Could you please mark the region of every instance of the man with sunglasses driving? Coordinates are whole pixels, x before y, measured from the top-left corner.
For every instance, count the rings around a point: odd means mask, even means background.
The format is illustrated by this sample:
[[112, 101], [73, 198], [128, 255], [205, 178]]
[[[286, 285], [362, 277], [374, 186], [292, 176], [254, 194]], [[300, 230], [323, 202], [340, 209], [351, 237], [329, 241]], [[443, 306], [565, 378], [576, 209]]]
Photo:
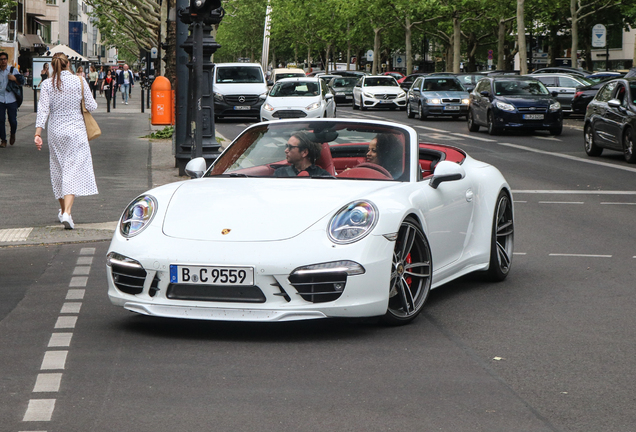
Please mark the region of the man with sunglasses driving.
[[293, 177], [297, 176], [305, 170], [310, 177], [332, 177], [327, 171], [315, 165], [315, 163], [319, 156], [321, 151], [321, 145], [310, 140], [308, 134], [304, 132], [297, 132], [292, 135], [287, 142], [285, 150], [286, 160], [291, 165], [278, 168], [274, 173], [274, 177]]

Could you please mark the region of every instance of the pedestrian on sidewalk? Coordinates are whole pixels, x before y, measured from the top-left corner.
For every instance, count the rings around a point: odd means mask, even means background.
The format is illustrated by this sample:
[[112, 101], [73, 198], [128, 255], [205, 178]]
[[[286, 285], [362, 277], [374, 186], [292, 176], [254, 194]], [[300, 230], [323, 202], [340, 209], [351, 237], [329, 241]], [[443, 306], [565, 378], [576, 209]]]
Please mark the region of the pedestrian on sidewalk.
[[113, 97], [115, 84], [115, 78], [113, 78], [110, 68], [107, 72], [105, 77], [102, 83], [101, 91], [104, 92], [106, 99], [108, 107], [110, 107], [111, 99]]
[[103, 96], [103, 90], [102, 86], [104, 78], [106, 77], [106, 73], [104, 71], [104, 67], [100, 65], [100, 69], [98, 75], [98, 81], [97, 86], [99, 90], [100, 96]]
[[40, 85], [41, 87], [42, 82], [47, 79], [49, 78], [49, 63], [44, 63], [43, 68], [41, 72], [41, 80]]
[[118, 84], [120, 88], [122, 93], [122, 97], [126, 105], [128, 104], [129, 92], [131, 91], [131, 87], [134, 86], [134, 77], [127, 64], [124, 64], [122, 72], [117, 76], [118, 80]]
[[[52, 60], [52, 76], [42, 84], [38, 108], [34, 141], [38, 150], [42, 148], [41, 133], [48, 119], [48, 140], [50, 155], [50, 167], [51, 181], [55, 198], [59, 200], [60, 208], [58, 219], [66, 229], [74, 229], [74, 224], [71, 213], [75, 197], [98, 194], [93, 168], [92, 160], [85, 123], [81, 110], [82, 86], [87, 90], [88, 84], [84, 78], [76, 76], [71, 72], [69, 59], [62, 53], [56, 53]], [[91, 112], [98, 107], [90, 91], [84, 91], [85, 107]]]
[[6, 116], [8, 116], [10, 127], [10, 145], [14, 144], [16, 139], [17, 123], [17, 112], [18, 106], [15, 94], [6, 88], [10, 80], [19, 84], [19, 79], [15, 77], [20, 76], [19, 71], [12, 66], [8, 69], [8, 54], [5, 52], [0, 52], [0, 148], [4, 148], [7, 146], [6, 131]]
[[90, 66], [89, 79], [89, 84], [91, 92], [93, 96], [93, 98], [96, 98], [96, 86], [98, 78], [98, 74], [94, 66], [92, 65]]

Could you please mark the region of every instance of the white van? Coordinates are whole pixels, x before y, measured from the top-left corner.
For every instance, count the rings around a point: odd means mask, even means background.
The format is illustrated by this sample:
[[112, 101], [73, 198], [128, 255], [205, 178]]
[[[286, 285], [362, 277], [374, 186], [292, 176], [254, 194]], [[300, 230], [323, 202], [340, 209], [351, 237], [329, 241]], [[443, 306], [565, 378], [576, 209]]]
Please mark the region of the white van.
[[220, 63], [215, 65], [213, 79], [214, 112], [215, 120], [222, 117], [252, 117], [260, 120], [260, 108], [263, 102], [259, 95], [267, 93], [268, 89], [266, 79], [260, 64], [256, 63]]

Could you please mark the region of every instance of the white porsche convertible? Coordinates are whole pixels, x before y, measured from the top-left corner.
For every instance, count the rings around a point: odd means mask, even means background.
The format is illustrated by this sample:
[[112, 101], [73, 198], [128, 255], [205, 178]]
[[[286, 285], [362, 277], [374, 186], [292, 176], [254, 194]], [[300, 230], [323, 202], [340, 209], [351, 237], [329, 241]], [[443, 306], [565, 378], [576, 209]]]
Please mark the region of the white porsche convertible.
[[[107, 254], [109, 297], [114, 304], [144, 315], [191, 319], [241, 321], [282, 321], [338, 317], [381, 317], [389, 324], [402, 325], [414, 319], [421, 311], [431, 290], [470, 272], [485, 272], [493, 282], [505, 279], [511, 268], [514, 231], [513, 203], [510, 187], [497, 168], [471, 158], [463, 150], [445, 145], [419, 143], [415, 129], [396, 123], [312, 118], [251, 125], [235, 139], [207, 170], [203, 158], [190, 160], [186, 169], [193, 179], [157, 187], [134, 199], [123, 213]], [[312, 163], [307, 169], [295, 169], [291, 152], [297, 150]], [[302, 150], [304, 144], [314, 149], [314, 153]]]

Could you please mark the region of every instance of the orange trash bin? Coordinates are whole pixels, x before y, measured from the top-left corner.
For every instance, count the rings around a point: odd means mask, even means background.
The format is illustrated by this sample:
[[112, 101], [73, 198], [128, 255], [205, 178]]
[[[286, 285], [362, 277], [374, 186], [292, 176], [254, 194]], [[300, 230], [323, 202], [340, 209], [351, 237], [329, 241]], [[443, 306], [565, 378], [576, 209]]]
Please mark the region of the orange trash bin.
[[152, 125], [170, 125], [174, 124], [173, 107], [173, 93], [170, 82], [166, 77], [159, 76], [155, 78], [151, 87], [151, 97], [152, 101], [151, 106], [151, 121]]

